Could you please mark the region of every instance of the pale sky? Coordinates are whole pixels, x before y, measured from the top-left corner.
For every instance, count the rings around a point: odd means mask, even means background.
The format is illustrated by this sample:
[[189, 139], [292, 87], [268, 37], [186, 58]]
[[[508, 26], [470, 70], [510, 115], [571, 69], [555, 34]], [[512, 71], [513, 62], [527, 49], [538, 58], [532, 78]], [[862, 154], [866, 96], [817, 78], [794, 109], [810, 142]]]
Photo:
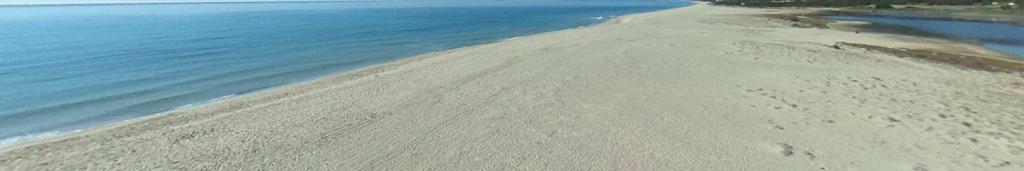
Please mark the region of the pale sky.
[[[194, 2], [290, 2], [313, 1], [422, 1], [426, 2], [435, 1], [596, 1], [594, 0], [0, 0], [0, 5], [28, 5], [51, 4], [100, 4], [123, 3], [171, 3]], [[660, 1], [658, 0], [610, 0], [613, 1]], [[595, 0], [599, 2], [603, 0]], [[667, 0], [672, 1], [674, 0]]]
[[[325, 1], [323, 0], [0, 0], [0, 5], [27, 4], [94, 4], [99, 3], [103, 4], [110, 3], [158, 3], [181, 2], [262, 2], [270, 2], [293, 1]], [[347, 1], [345, 0], [334, 0], [337, 1]], [[351, 1], [353, 0], [346, 0]]]

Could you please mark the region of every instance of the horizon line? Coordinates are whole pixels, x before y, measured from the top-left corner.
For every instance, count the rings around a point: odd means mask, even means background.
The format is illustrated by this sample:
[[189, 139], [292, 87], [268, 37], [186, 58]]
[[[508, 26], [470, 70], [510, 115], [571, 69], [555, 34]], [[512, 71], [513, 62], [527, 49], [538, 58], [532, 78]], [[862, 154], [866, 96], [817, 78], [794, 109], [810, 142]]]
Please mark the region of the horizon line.
[[14, 3], [10, 4], [0, 3], [0, 7], [38, 6], [95, 6], [118, 5], [164, 5], [187, 4], [233, 4], [256, 3], [335, 3], [358, 2], [381, 2], [384, 0], [281, 0], [261, 1], [257, 0], [249, 1], [219, 1], [214, 0], [210, 1], [186, 1], [144, 2], [96, 2], [92, 3], [88, 2], [82, 3], [26, 3]]

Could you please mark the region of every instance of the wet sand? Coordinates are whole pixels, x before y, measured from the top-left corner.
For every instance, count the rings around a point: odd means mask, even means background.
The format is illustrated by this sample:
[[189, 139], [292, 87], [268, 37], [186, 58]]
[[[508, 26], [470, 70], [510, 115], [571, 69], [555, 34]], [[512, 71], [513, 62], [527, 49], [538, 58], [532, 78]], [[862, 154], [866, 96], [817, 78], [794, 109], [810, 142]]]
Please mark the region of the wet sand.
[[11, 148], [0, 151], [0, 170], [65, 170], [88, 169], [106, 170], [239, 169], [296, 170], [307, 169], [358, 170], [570, 170], [1021, 170], [1024, 163], [1024, 76], [1015, 72], [994, 72], [916, 58], [908, 58], [840, 43], [845, 42], [895, 48], [956, 50], [981, 56], [991, 52], [975, 45], [933, 39], [810, 28], [793, 28], [790, 21], [757, 16], [795, 11], [721, 7], [701, 5], [621, 17], [597, 26], [539, 34], [506, 41], [428, 54], [307, 82], [259, 92], [193, 108], [177, 110], [138, 120]]

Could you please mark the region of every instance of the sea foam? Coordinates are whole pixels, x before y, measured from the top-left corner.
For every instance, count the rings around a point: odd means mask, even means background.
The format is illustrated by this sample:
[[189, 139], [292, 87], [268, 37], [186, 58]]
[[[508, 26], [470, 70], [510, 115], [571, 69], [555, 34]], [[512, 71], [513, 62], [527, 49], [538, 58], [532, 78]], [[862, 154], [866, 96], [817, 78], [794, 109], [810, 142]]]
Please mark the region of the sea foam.
[[6, 148], [17, 144], [22, 143], [36, 141], [54, 137], [81, 132], [84, 130], [78, 129], [79, 130], [65, 131], [52, 131], [33, 134], [29, 134], [20, 136], [16, 136], [3, 139], [0, 139], [0, 149]]

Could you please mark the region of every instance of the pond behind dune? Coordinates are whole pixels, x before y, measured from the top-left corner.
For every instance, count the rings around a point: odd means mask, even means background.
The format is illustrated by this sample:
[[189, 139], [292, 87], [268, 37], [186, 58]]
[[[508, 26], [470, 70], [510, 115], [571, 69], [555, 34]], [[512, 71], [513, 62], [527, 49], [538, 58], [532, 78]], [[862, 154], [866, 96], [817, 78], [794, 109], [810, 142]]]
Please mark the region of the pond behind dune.
[[[1024, 26], [1006, 23], [961, 20], [932, 18], [905, 17], [901, 16], [876, 15], [833, 15], [824, 17], [827, 19], [849, 21], [864, 21], [882, 25], [895, 26], [903, 27], [912, 29], [949, 38], [980, 43], [986, 47], [991, 49], [1016, 55], [1020, 59], [1024, 59]], [[908, 30], [890, 29], [877, 29], [873, 31], [892, 33], [904, 33]]]

